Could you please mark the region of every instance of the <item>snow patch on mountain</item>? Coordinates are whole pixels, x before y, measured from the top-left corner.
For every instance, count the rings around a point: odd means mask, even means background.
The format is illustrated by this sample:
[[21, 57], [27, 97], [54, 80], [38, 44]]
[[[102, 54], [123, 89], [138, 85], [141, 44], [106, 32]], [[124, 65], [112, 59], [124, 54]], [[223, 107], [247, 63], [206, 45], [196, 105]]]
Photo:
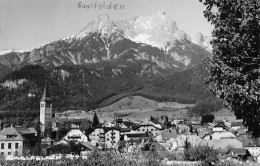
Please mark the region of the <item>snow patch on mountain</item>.
[[171, 53], [170, 56], [176, 61], [181, 62], [187, 67], [190, 63], [191, 65], [191, 58], [190, 58], [186, 56], [181, 56], [176, 53]]
[[212, 52], [212, 46], [210, 42], [212, 39], [212, 37], [210, 36], [206, 36], [204, 35], [200, 32], [199, 31], [196, 35], [196, 38], [193, 42], [197, 44], [203, 48], [210, 52]]
[[70, 76], [70, 73], [68, 71], [64, 70], [60, 70], [61, 78], [62, 76], [63, 81]]

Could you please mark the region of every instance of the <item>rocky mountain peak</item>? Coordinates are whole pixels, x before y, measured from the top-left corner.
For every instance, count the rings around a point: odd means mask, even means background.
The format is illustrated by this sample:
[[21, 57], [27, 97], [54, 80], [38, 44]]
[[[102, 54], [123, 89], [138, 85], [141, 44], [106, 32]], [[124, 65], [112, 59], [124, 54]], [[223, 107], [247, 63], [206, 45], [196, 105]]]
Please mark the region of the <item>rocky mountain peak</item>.
[[210, 52], [211, 52], [212, 48], [212, 46], [210, 42], [212, 39], [212, 38], [213, 37], [204, 35], [200, 32], [197, 32], [196, 36], [195, 43], [199, 45]]

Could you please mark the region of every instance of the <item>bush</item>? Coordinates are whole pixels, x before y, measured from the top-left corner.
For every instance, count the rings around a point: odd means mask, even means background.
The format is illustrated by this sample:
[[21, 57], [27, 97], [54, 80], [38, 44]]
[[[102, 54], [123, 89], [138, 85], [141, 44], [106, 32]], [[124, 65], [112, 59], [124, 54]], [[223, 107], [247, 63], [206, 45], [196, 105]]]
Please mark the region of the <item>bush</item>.
[[215, 164], [219, 162], [218, 153], [218, 152], [211, 147], [207, 146], [198, 146], [194, 147], [186, 147], [184, 151], [184, 160], [193, 161], [202, 161], [202, 166], [210, 166]]

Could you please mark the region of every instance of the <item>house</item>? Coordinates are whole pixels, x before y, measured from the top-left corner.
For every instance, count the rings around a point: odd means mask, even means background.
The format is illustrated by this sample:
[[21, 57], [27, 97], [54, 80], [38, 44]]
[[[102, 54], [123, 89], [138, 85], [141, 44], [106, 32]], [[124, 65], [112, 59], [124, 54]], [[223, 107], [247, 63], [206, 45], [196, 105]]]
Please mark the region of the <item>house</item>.
[[124, 135], [124, 141], [130, 142], [134, 142], [138, 144], [139, 144], [144, 140], [148, 139], [149, 135], [147, 132], [142, 133], [138, 132], [140, 133], [128, 133]]
[[212, 131], [215, 132], [219, 132], [228, 131], [229, 128], [224, 124], [222, 123], [217, 123], [212, 126]]
[[113, 148], [117, 147], [117, 145], [120, 140], [120, 130], [119, 128], [115, 128], [111, 127], [113, 128], [105, 128], [105, 143], [107, 148]]
[[223, 139], [228, 139], [237, 137], [232, 133], [227, 131], [223, 131], [221, 132], [214, 132], [210, 134], [206, 134], [202, 139], [206, 140]]
[[87, 155], [94, 150], [95, 147], [90, 144], [91, 143], [86, 142], [82, 142], [81, 144], [80, 142], [81, 148], [81, 154], [80, 152], [81, 156], [86, 156]]
[[22, 155], [23, 145], [24, 139], [20, 133], [14, 128], [10, 127], [12, 128], [4, 128], [0, 133], [0, 142], [1, 146], [0, 153], [1, 155], [6, 157], [7, 155], [20, 156]]
[[236, 135], [239, 136], [247, 135], [247, 131], [248, 130], [239, 128], [236, 132]]
[[245, 148], [230, 148], [227, 153], [227, 154], [231, 155], [236, 158], [241, 160], [245, 161], [251, 158], [252, 157], [248, 150]]
[[242, 121], [233, 121], [235, 122], [231, 122], [231, 128], [235, 130], [236, 131], [242, 127], [243, 126]]
[[257, 163], [260, 163], [260, 155], [256, 156], [256, 159]]
[[243, 148], [242, 142], [238, 141], [240, 140], [234, 139], [224, 139], [208, 140], [203, 140], [197, 139], [199, 140], [196, 140], [195, 144], [196, 146], [201, 145], [207, 145], [214, 148], [214, 149], [219, 150], [227, 150], [231, 147], [236, 148]]
[[86, 135], [80, 130], [78, 126], [74, 125], [72, 125], [70, 130], [68, 132], [62, 139], [69, 141], [84, 142], [88, 142], [88, 139]]
[[12, 127], [3, 128], [0, 132], [0, 142], [1, 146], [0, 150], [0, 154], [4, 156], [11, 155], [17, 156], [21, 156], [23, 152], [23, 147], [32, 143], [35, 142], [37, 137], [36, 138], [37, 133], [36, 133], [35, 129], [31, 128], [19, 127], [14, 127], [10, 126]]
[[160, 140], [161, 142], [164, 141], [166, 142], [167, 141], [172, 138], [176, 139], [177, 137], [177, 133], [176, 128], [168, 128], [170, 129], [166, 129], [162, 131], [160, 135], [159, 135], [154, 138], [158, 141]]
[[165, 148], [165, 149], [170, 151], [176, 149], [178, 146], [177, 140], [173, 138], [170, 138], [170, 139], [166, 141], [161, 139], [157, 139], [157, 142]]
[[152, 133], [154, 137], [159, 135], [161, 133], [162, 129], [162, 127], [158, 124], [154, 124], [154, 123], [150, 121], [148, 122], [147, 122], [140, 124], [132, 129], [135, 131], [140, 132], [148, 132]]
[[51, 146], [53, 142], [53, 141], [50, 137], [46, 137], [41, 139], [41, 143], [42, 145]]
[[250, 154], [254, 157], [256, 157], [260, 155], [260, 147], [258, 146], [244, 146], [244, 148], [248, 150]]
[[103, 128], [104, 127], [98, 126], [100, 127], [96, 127], [89, 135], [89, 138], [93, 144], [95, 144], [99, 142], [105, 142], [105, 132]]

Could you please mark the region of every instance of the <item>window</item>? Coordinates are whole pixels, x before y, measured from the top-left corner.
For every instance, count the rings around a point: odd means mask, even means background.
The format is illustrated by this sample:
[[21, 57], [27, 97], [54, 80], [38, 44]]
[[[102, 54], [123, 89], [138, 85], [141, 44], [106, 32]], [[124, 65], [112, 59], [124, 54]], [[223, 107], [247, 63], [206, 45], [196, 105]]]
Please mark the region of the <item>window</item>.
[[8, 155], [11, 155], [11, 152], [8, 152]]
[[44, 103], [41, 103], [41, 107], [44, 107]]
[[18, 145], [20, 144], [16, 143], [15, 144], [15, 149], [18, 149]]
[[4, 149], [4, 143], [1, 143], [1, 149]]
[[8, 143], [8, 149], [11, 149], [11, 143]]
[[2, 157], [4, 154], [4, 152], [1, 152]]
[[46, 103], [46, 108], [51, 108], [51, 104], [50, 103]]
[[141, 129], [144, 131], [145, 131], [145, 129]]
[[107, 141], [109, 141], [109, 138], [107, 138]]
[[154, 131], [154, 129], [151, 129], [151, 131]]

